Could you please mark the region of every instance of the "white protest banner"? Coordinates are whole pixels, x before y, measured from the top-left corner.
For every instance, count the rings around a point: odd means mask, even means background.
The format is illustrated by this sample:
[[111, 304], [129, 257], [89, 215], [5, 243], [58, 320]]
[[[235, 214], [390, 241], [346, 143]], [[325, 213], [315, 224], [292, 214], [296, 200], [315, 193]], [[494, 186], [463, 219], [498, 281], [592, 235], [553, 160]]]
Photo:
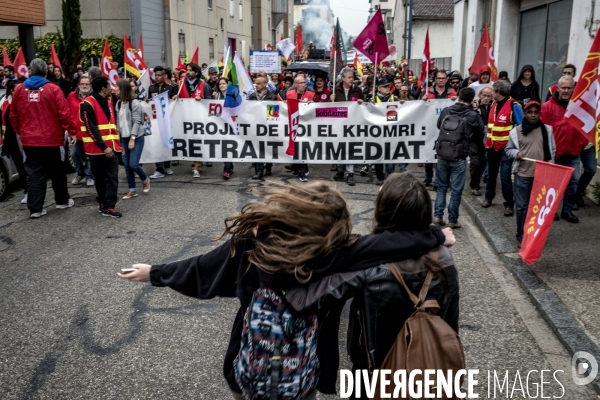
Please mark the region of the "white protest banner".
[[253, 50], [250, 53], [250, 67], [251, 73], [257, 73], [261, 71], [268, 73], [281, 73], [281, 57], [279, 51]]
[[[324, 164], [365, 163], [435, 163], [434, 143], [438, 136], [437, 119], [443, 108], [453, 105], [451, 100], [414, 101], [403, 103], [357, 104], [356, 102], [300, 104], [300, 123], [298, 127], [295, 157], [284, 154], [289, 143], [288, 132], [287, 106], [285, 102], [246, 101], [246, 112], [237, 118], [239, 135], [234, 135], [228, 123], [220, 117], [223, 107], [223, 101], [196, 101], [192, 99], [179, 99], [172, 116], [173, 147], [169, 157], [165, 157], [169, 151], [161, 151], [162, 143], [159, 134], [147, 136], [141, 162], [148, 163], [172, 160], [294, 163]], [[154, 131], [158, 124], [153, 124]]]
[[173, 138], [171, 120], [169, 109], [169, 93], [166, 91], [159, 95], [154, 96], [153, 100], [155, 104], [157, 124], [159, 135], [163, 147], [169, 149], [173, 149]]

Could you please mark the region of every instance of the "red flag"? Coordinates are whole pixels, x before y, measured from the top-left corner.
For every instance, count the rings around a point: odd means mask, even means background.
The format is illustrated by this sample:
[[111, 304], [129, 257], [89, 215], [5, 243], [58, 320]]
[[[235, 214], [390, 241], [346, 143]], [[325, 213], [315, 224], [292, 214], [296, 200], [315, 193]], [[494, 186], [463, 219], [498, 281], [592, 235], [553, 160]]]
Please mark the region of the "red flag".
[[421, 75], [419, 79], [418, 85], [420, 87], [424, 80], [428, 79], [428, 77], [431, 61], [430, 52], [429, 35], [429, 31], [427, 27], [425, 41], [425, 45], [423, 54], [422, 59], [422, 70]]
[[199, 47], [197, 46], [195, 51], [191, 59], [191, 62], [194, 63], [198, 64], [198, 60], [199, 56], [198, 53], [199, 51]]
[[13, 66], [14, 66], [17, 77], [29, 77], [29, 74], [28, 69], [22, 49], [20, 46], [17, 54], [14, 60], [14, 62]]
[[542, 252], [554, 218], [565, 190], [571, 178], [574, 168], [564, 166], [541, 161], [536, 161], [536, 167], [527, 216], [525, 221], [523, 241], [519, 253], [525, 263], [532, 264], [536, 262], [540, 257]]
[[51, 54], [50, 61], [56, 66], [60, 67], [62, 71], [62, 67], [59, 59], [56, 52], [54, 44], [51, 44]]
[[587, 138], [589, 142], [596, 144], [596, 150], [600, 149], [600, 136], [599, 132], [600, 126], [600, 109], [597, 105], [600, 100], [600, 94], [599, 83], [600, 77], [599, 73], [600, 53], [600, 29], [599, 29], [589, 52], [573, 93], [570, 104], [567, 108], [564, 119], [582, 133]]
[[490, 72], [490, 77], [491, 81], [498, 81], [498, 72], [495, 63], [495, 59], [493, 49], [493, 44], [489, 35], [488, 25], [486, 23], [484, 31], [482, 35], [478, 49], [476, 53], [472, 64], [469, 70], [470, 73], [474, 73], [479, 74], [481, 67], [485, 65], [489, 66]]
[[100, 67], [103, 75], [109, 79], [112, 91], [116, 89], [116, 81], [119, 79], [117, 70], [113, 62], [112, 56], [109, 45], [108, 40], [106, 38], [102, 56]]
[[3, 46], [3, 65], [6, 66], [12, 66], [12, 62], [11, 62], [7, 52], [5, 46]]
[[123, 40], [124, 44], [125, 66], [126, 71], [135, 76], [140, 77], [148, 68], [146, 64], [143, 59], [139, 58], [136, 50], [131, 43], [125, 34]]
[[385, 59], [390, 54], [387, 39], [385, 27], [382, 15], [380, 8], [366, 26], [353, 42], [355, 48], [371, 60], [374, 64], [379, 63]]
[[304, 49], [303, 34], [302, 25], [298, 25], [296, 32], [295, 44], [296, 50], [296, 54], [301, 55], [304, 53]]
[[143, 40], [142, 35], [142, 34], [140, 34], [139, 46], [138, 53], [138, 57], [143, 60], [144, 60]]
[[289, 140], [288, 147], [285, 153], [293, 157], [295, 154], [295, 140], [296, 140], [300, 117], [299, 112], [299, 101], [296, 96], [289, 96], [290, 93], [289, 90], [286, 96], [288, 111], [288, 128]]

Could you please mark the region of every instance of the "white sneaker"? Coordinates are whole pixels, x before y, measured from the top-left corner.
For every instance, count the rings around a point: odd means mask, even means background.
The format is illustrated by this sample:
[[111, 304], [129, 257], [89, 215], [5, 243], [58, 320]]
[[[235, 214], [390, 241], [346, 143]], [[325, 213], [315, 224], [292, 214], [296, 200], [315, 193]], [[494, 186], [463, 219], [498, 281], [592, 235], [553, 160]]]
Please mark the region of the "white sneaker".
[[28, 196], [27, 192], [24, 197], [21, 201], [21, 204], [27, 204]]
[[85, 177], [81, 176], [76, 176], [72, 181], [71, 183], [75, 185], [78, 184], [79, 184], [83, 181]]
[[170, 168], [165, 168], [165, 173], [166, 175], [170, 175], [174, 174], [173, 170]]
[[69, 198], [71, 199], [68, 199], [68, 203], [63, 205], [56, 205], [56, 209], [64, 209], [72, 207], [75, 204], [73, 199]]
[[30, 218], [34, 219], [36, 218], [40, 218], [42, 216], [47, 214], [47, 212], [44, 208], [41, 212], [32, 213], [30, 216]]
[[200, 178], [201, 176], [199, 172], [199, 171], [194, 170], [193, 173], [193, 178]]
[[164, 178], [165, 176], [165, 175], [157, 171], [155, 171], [154, 174], [150, 175], [149, 178], [154, 179]]
[[86, 181], [86, 185], [89, 186], [94, 186], [95, 184], [95, 183], [94, 179], [87, 179]]

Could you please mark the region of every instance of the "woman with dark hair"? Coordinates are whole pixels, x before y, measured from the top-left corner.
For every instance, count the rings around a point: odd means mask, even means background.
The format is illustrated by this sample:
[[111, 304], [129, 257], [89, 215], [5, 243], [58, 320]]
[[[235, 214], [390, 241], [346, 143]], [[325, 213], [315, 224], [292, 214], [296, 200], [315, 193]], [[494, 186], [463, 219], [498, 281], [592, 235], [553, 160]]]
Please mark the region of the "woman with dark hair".
[[[459, 301], [458, 275], [450, 251], [445, 247], [439, 247], [413, 259], [399, 257], [393, 262], [386, 262], [365, 270], [333, 274], [321, 280], [286, 292], [286, 299], [295, 310], [305, 312], [317, 312], [319, 316], [326, 315], [326, 320], [339, 321], [339, 313], [348, 299], [354, 298], [351, 305], [347, 347], [348, 354], [353, 364], [353, 371], [379, 369], [407, 319], [414, 313], [415, 307], [405, 290], [394, 276], [392, 269], [398, 270], [411, 292], [417, 295], [430, 272], [433, 276], [426, 300], [436, 300], [441, 307], [437, 314], [458, 333]], [[432, 203], [427, 188], [408, 172], [391, 174], [384, 182], [375, 201], [375, 225], [373, 231], [375, 236], [391, 232], [412, 232], [427, 229], [432, 220]]]
[[[261, 188], [263, 199], [245, 204], [240, 214], [226, 219], [224, 236], [231, 235], [231, 239], [209, 253], [185, 260], [162, 265], [134, 264], [130, 273], [118, 273], [119, 277], [133, 281], [150, 282], [155, 286], [167, 286], [183, 294], [201, 299], [218, 297], [239, 297], [240, 307], [235, 318], [224, 363], [225, 378], [236, 399], [241, 397], [234, 370], [234, 361], [240, 350], [244, 315], [257, 289], [266, 287], [281, 293], [289, 289], [302, 286], [340, 271], [360, 271], [379, 265], [383, 262], [420, 257], [447, 241], [439, 227], [419, 224], [420, 231], [397, 231], [387, 230], [380, 234], [359, 238], [351, 235], [352, 219], [344, 198], [340, 192], [323, 183], [313, 183], [302, 187], [282, 186], [278, 188]], [[317, 389], [324, 393], [334, 393], [339, 362], [337, 347], [339, 319], [320, 324], [319, 343], [317, 349], [322, 368]]]
[[1, 156], [7, 156], [12, 159], [19, 175], [19, 179], [24, 189], [24, 197], [21, 201], [21, 204], [27, 204], [27, 175], [24, 167], [23, 156], [23, 148], [19, 136], [14, 130], [9, 118], [10, 112], [10, 107], [12, 100], [12, 96], [16, 88], [24, 82], [17, 80], [8, 80], [7, 85], [5, 99], [1, 109], [2, 128], [0, 144], [2, 145], [1, 152]]
[[129, 189], [122, 199], [128, 199], [138, 196], [136, 189], [135, 174], [137, 174], [143, 183], [143, 190], [146, 194], [150, 189], [149, 178], [139, 163], [143, 149], [145, 132], [144, 127], [144, 113], [140, 101], [135, 98], [135, 94], [130, 83], [127, 79], [118, 79], [117, 86], [116, 94], [120, 97], [115, 106], [116, 114], [116, 122], [117, 130], [120, 134], [123, 151], [123, 160]]
[[226, 93], [227, 87], [229, 83], [228, 79], [226, 77], [222, 77], [218, 79], [217, 84], [217, 89], [218, 90], [213, 93], [213, 98], [217, 100], [224, 100], [226, 96]]
[[132, 89], [134, 94], [134, 98], [140, 101], [141, 101], [145, 100], [146, 96], [142, 93], [140, 93], [139, 88], [137, 83], [137, 79], [133, 78], [130, 78], [129, 81], [131, 88]]

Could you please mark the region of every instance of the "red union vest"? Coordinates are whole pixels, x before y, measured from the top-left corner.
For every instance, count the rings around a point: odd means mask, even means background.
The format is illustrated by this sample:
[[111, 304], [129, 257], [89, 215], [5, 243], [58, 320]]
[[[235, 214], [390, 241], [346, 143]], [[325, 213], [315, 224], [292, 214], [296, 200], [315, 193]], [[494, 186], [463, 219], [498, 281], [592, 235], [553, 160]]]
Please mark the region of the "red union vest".
[[[92, 96], [88, 96], [82, 103], [82, 104], [86, 102], [92, 106], [94, 110], [98, 129], [102, 138], [106, 145], [116, 152], [121, 152], [120, 138], [116, 128], [114, 111], [111, 99], [108, 100], [110, 113], [110, 119], [107, 118], [104, 111], [96, 99]], [[98, 147], [91, 134], [92, 133], [87, 132], [87, 128], [84, 124], [81, 128], [83, 135], [83, 143], [86, 154], [93, 155], [104, 154], [104, 152]]]
[[507, 145], [509, 138], [509, 133], [515, 126], [513, 119], [513, 105], [518, 104], [510, 96], [496, 116], [497, 101], [493, 103], [490, 110], [488, 120], [488, 130], [485, 142], [485, 148], [492, 148], [497, 151], [503, 148]]
[[181, 90], [179, 96], [179, 98], [195, 98], [196, 96], [200, 96], [200, 98], [204, 98], [204, 91], [205, 81], [201, 80], [196, 89], [192, 94], [189, 94], [187, 88], [186, 81], [187, 80], [183, 79], [180, 84], [182, 85]]

